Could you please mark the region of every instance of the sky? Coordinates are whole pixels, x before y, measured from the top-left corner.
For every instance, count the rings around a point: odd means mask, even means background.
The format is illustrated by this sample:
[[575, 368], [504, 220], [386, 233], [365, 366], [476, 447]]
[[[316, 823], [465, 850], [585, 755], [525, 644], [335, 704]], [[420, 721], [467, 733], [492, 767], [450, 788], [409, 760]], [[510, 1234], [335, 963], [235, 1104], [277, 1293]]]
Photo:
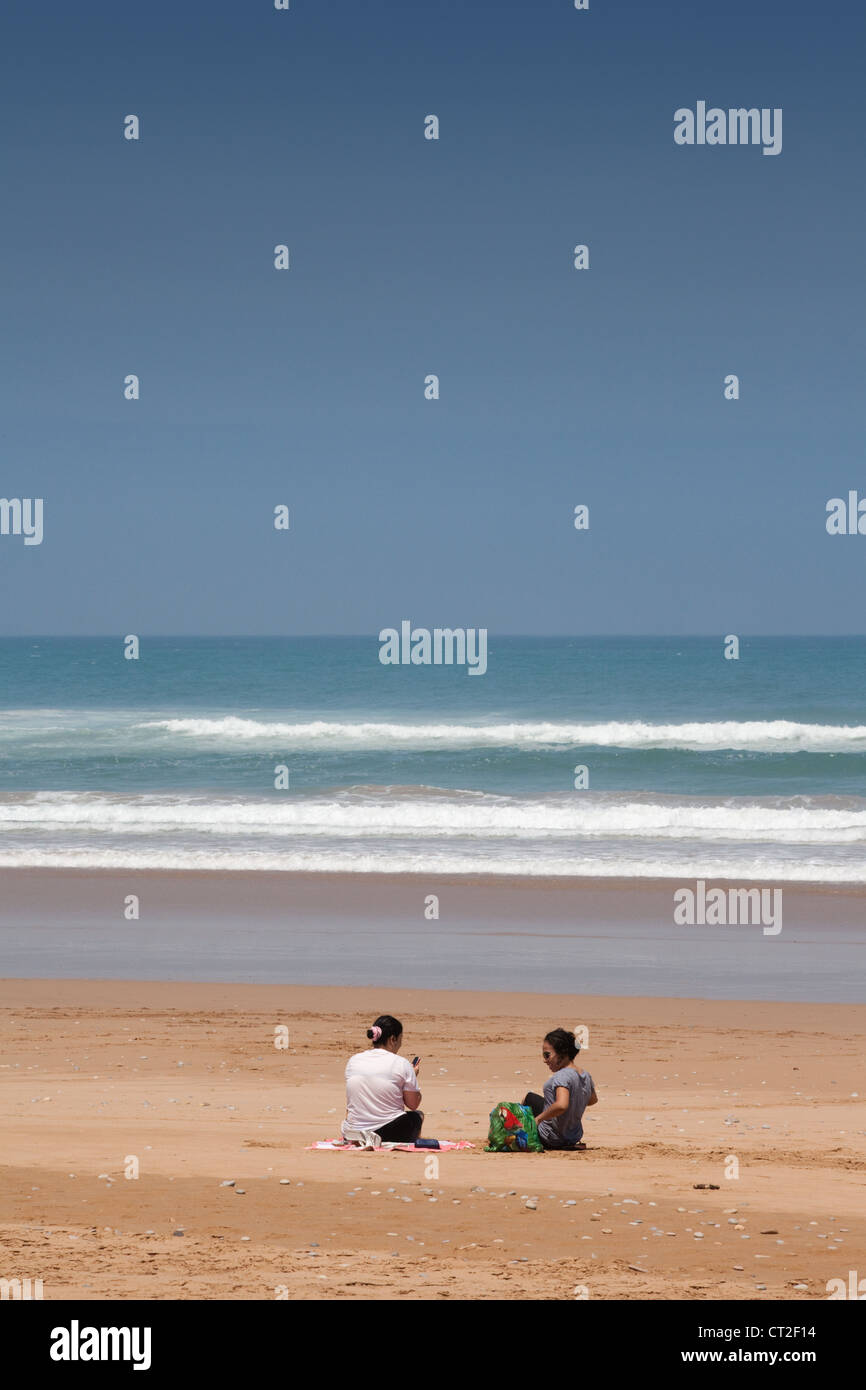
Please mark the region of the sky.
[[[864, 457], [864, 9], [848, 1], [594, 0], [581, 12], [568, 0], [292, 0], [288, 12], [262, 1], [119, 4], [7, 1], [0, 24], [3, 194], [0, 497], [44, 499], [43, 544], [0, 535], [1, 634], [364, 634], [400, 624], [485, 627], [498, 634], [866, 633], [866, 536], [828, 536], [826, 502], [866, 488]], [[783, 109], [783, 151], [674, 144], [674, 111], [698, 104]], [[290, 270], [274, 269], [274, 246], [289, 245]], [[123, 399], [127, 374], [140, 376], [140, 400]], [[290, 530], [273, 529], [276, 505], [290, 507]], [[575, 505], [589, 506], [589, 530], [574, 530]], [[126, 115], [140, 117], [140, 140], [124, 139]], [[589, 269], [573, 269], [575, 245], [589, 246]], [[440, 377], [439, 400], [424, 399], [427, 375]], [[740, 377], [740, 399], [724, 399], [729, 373]], [[439, 116], [439, 140], [424, 139], [427, 115]]]

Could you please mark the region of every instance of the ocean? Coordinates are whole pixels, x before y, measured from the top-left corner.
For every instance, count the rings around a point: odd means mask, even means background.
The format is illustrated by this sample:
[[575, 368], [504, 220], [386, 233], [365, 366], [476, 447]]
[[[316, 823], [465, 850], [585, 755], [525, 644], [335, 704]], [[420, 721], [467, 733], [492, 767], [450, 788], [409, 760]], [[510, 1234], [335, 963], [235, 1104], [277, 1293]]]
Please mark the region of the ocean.
[[848, 884], [866, 883], [866, 638], [742, 638], [739, 660], [724, 660], [722, 638], [488, 638], [488, 672], [472, 677], [465, 666], [383, 666], [374, 634], [363, 638], [141, 638], [140, 660], [125, 660], [122, 638], [3, 638], [0, 648], [0, 866], [552, 876], [717, 878]]

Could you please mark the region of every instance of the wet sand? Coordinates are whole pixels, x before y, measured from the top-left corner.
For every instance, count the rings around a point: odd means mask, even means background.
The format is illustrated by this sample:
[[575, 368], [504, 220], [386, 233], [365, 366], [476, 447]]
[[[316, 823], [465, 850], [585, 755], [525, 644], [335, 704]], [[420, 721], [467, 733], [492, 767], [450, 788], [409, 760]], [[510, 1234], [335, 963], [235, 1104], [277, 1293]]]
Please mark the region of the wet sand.
[[[402, 988], [572, 990], [587, 994], [866, 1003], [866, 892], [861, 888], [789, 886], [783, 888], [783, 926], [778, 935], [765, 934], [761, 925], [678, 926], [674, 921], [674, 893], [682, 884], [664, 880], [568, 880], [408, 876], [21, 869], [0, 871], [0, 975], [36, 978], [98, 978], [388, 986]], [[138, 898], [138, 918], [126, 916], [131, 896]]]

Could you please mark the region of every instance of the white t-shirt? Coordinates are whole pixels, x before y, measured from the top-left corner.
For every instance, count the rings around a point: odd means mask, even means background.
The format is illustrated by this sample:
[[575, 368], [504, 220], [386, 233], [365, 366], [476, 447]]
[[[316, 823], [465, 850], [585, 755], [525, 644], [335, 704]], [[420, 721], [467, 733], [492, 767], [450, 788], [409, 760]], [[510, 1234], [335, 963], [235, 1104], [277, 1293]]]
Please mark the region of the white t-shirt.
[[347, 1121], [350, 1127], [358, 1129], [377, 1129], [404, 1114], [403, 1090], [419, 1091], [416, 1074], [408, 1060], [383, 1048], [373, 1048], [352, 1056], [346, 1065]]

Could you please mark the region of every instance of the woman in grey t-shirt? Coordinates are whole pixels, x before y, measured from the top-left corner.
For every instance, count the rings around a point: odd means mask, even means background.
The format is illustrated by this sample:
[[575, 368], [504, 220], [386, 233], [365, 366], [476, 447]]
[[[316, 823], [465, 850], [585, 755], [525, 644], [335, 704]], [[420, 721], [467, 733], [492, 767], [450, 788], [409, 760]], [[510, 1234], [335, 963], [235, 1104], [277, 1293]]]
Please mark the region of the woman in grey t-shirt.
[[583, 1135], [582, 1116], [586, 1106], [597, 1104], [598, 1098], [591, 1076], [574, 1065], [574, 1059], [580, 1049], [573, 1032], [560, 1028], [546, 1034], [542, 1046], [542, 1056], [552, 1075], [545, 1083], [543, 1097], [529, 1091], [523, 1102], [534, 1113], [540, 1139], [545, 1149], [572, 1149], [581, 1145]]

